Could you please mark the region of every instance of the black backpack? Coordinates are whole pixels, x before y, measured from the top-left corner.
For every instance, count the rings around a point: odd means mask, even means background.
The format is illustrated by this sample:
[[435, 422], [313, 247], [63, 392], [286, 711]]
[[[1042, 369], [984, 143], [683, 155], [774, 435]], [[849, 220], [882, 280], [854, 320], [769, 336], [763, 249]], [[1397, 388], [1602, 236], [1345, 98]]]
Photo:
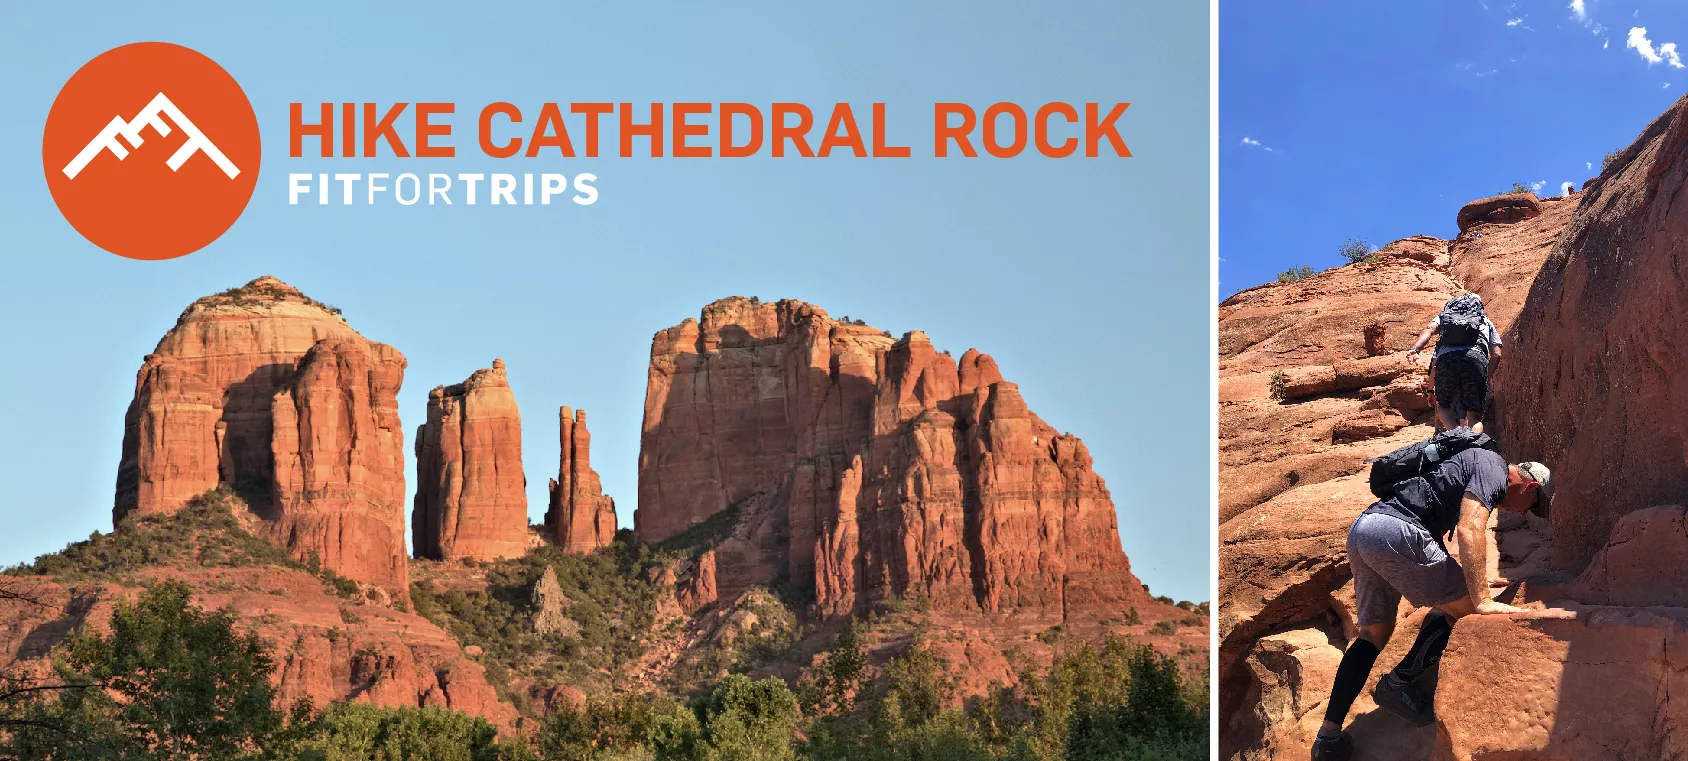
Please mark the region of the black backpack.
[[1466, 294], [1449, 301], [1438, 317], [1440, 337], [1438, 345], [1457, 346], [1469, 346], [1476, 345], [1486, 337], [1486, 320], [1481, 300], [1474, 294]]
[[1428, 439], [1366, 461], [1371, 465], [1369, 483], [1371, 492], [1380, 500], [1396, 496], [1397, 488], [1405, 482], [1427, 474], [1442, 462], [1467, 449], [1480, 448], [1498, 452], [1498, 446], [1487, 434], [1476, 433], [1463, 426], [1439, 433]]

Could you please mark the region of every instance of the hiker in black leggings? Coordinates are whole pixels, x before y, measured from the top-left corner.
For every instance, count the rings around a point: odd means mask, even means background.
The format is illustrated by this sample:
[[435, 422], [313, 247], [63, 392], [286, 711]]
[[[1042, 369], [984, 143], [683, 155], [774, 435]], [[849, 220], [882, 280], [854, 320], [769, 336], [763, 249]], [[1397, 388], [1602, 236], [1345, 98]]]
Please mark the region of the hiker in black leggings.
[[1438, 343], [1431, 362], [1431, 372], [1439, 422], [1443, 431], [1464, 425], [1479, 433], [1483, 431], [1482, 416], [1485, 410], [1492, 368], [1502, 357], [1502, 340], [1492, 321], [1484, 315], [1480, 297], [1473, 292], [1449, 299], [1441, 314], [1434, 318], [1407, 352], [1408, 361], [1417, 363], [1419, 354], [1433, 337], [1442, 333], [1442, 323], [1454, 310], [1465, 309], [1481, 316], [1481, 329], [1476, 332], [1475, 341], [1468, 343], [1450, 341], [1445, 335]]
[[[1453, 455], [1422, 478], [1423, 488], [1381, 500], [1361, 514], [1347, 534], [1347, 556], [1354, 578], [1359, 637], [1349, 644], [1337, 669], [1322, 725], [1312, 747], [1312, 761], [1342, 761], [1350, 757], [1354, 740], [1341, 728], [1355, 699], [1359, 696], [1380, 653], [1393, 635], [1399, 601], [1404, 595], [1415, 607], [1430, 607], [1413, 644], [1398, 666], [1379, 680], [1373, 695], [1377, 704], [1421, 726], [1434, 720], [1432, 698], [1414, 684], [1439, 661], [1457, 620], [1464, 615], [1516, 613], [1520, 609], [1491, 600], [1487, 575], [1488, 518], [1495, 507], [1511, 512], [1544, 511], [1551, 487], [1551, 472], [1539, 462], [1509, 464], [1495, 451], [1473, 448]], [[1458, 538], [1458, 561], [1447, 553], [1440, 538], [1451, 530]]]

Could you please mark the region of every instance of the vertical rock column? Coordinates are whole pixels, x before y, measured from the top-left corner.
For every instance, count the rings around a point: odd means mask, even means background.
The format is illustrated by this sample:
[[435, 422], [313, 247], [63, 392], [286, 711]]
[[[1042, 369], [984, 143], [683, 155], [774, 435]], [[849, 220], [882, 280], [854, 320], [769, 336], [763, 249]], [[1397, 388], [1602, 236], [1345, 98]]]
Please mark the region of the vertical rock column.
[[559, 412], [560, 459], [558, 477], [550, 482], [550, 503], [546, 517], [547, 536], [556, 544], [571, 552], [584, 554], [612, 543], [616, 529], [616, 519], [613, 499], [603, 494], [599, 477], [590, 464], [590, 434], [587, 428], [585, 411], [563, 406]]
[[438, 387], [430, 392], [426, 422], [418, 428], [415, 446], [419, 482], [411, 518], [416, 553], [420, 557], [444, 560], [465, 558], [479, 560], [518, 557], [526, 552], [527, 505], [521, 455], [521, 419], [502, 360], [494, 360], [492, 368], [478, 370], [461, 384]]

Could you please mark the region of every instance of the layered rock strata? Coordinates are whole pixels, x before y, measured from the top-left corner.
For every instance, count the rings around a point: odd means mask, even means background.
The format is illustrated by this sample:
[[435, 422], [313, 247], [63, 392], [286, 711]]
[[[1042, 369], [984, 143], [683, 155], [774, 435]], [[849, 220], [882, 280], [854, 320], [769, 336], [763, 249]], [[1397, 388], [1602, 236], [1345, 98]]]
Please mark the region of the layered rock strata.
[[831, 319], [822, 309], [796, 300], [770, 303], [731, 297], [706, 306], [700, 318], [657, 333], [653, 341], [641, 444], [636, 532], [643, 541], [665, 540], [718, 515], [735, 516], [747, 540], [723, 544], [715, 559], [721, 596], [777, 572], [814, 589], [818, 610], [838, 616], [895, 596], [922, 596], [941, 609], [1020, 614], [1055, 620], [1083, 611], [1116, 613], [1149, 602], [1121, 550], [1112, 501], [1081, 440], [1055, 430], [1027, 409], [1016, 385], [1004, 381], [991, 357], [972, 350], [955, 360], [917, 330], [898, 339], [862, 323]]
[[314, 557], [343, 576], [401, 591], [406, 588], [403, 437], [396, 400], [407, 361], [395, 348], [363, 338], [334, 310], [270, 276], [238, 288], [194, 301], [144, 361], [126, 418], [113, 518], [120, 527], [125, 516], [173, 513], [195, 495], [223, 485], [237, 490], [268, 523], [268, 531], [298, 558]]
[[415, 444], [418, 484], [412, 517], [415, 555], [438, 560], [460, 559], [488, 560], [520, 556], [527, 551], [528, 510], [522, 461], [520, 414], [502, 360], [494, 360], [492, 368], [478, 370], [461, 384], [434, 388], [429, 395], [426, 422], [418, 427]]
[[613, 541], [617, 526], [613, 499], [602, 493], [601, 481], [590, 463], [590, 436], [584, 410], [572, 410], [566, 406], [559, 409], [560, 458], [557, 478], [550, 481], [550, 502], [545, 518], [545, 535], [557, 545], [575, 553], [588, 553]]

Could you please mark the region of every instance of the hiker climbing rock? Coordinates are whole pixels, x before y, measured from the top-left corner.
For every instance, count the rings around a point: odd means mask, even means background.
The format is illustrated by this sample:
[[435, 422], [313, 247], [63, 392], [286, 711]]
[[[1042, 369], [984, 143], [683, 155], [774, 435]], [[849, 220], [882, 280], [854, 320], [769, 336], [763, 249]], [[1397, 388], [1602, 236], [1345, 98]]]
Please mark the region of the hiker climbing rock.
[[[1349, 758], [1353, 739], [1340, 728], [1394, 630], [1399, 602], [1403, 594], [1414, 607], [1431, 607], [1412, 646], [1401, 662], [1379, 681], [1373, 696], [1376, 703], [1422, 726], [1434, 720], [1431, 698], [1414, 684], [1439, 661], [1455, 622], [1464, 615], [1521, 613], [1521, 609], [1492, 600], [1487, 576], [1488, 520], [1496, 506], [1514, 513], [1533, 511], [1545, 515], [1551, 494], [1551, 472], [1535, 461], [1509, 465], [1488, 436], [1462, 426], [1372, 460], [1371, 489], [1379, 499], [1356, 519], [1347, 535], [1347, 554], [1354, 581], [1359, 637], [1347, 648], [1337, 670], [1324, 720], [1311, 750], [1314, 761]], [[1456, 538], [1458, 561], [1448, 554], [1442, 538], [1451, 532]]]
[[1443, 430], [1465, 425], [1480, 434], [1483, 430], [1482, 418], [1489, 390], [1489, 378], [1492, 368], [1501, 358], [1502, 340], [1493, 322], [1486, 316], [1480, 296], [1475, 293], [1466, 293], [1447, 300], [1442, 311], [1434, 318], [1407, 352], [1407, 359], [1416, 363], [1419, 354], [1434, 335], [1439, 338], [1431, 360], [1430, 371], [1436, 402], [1437, 414]]

